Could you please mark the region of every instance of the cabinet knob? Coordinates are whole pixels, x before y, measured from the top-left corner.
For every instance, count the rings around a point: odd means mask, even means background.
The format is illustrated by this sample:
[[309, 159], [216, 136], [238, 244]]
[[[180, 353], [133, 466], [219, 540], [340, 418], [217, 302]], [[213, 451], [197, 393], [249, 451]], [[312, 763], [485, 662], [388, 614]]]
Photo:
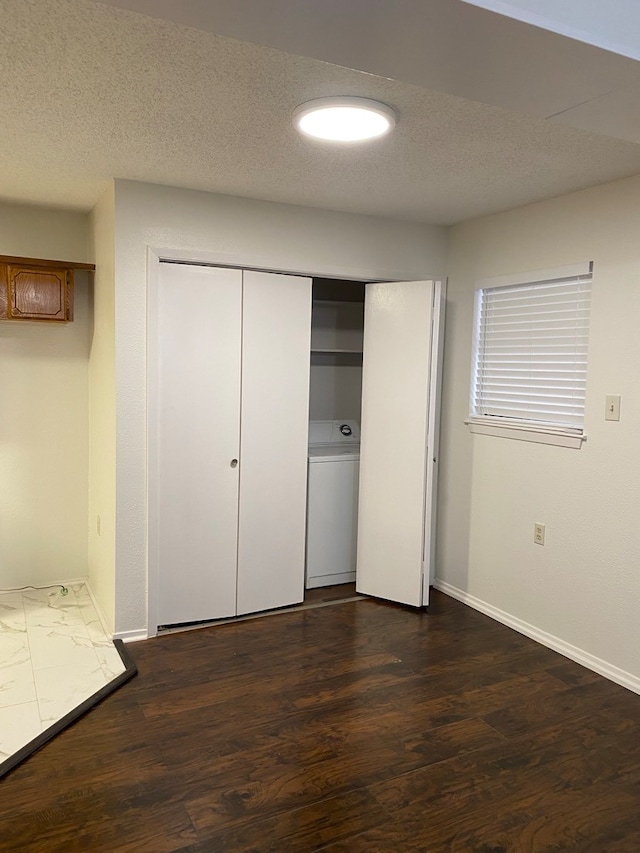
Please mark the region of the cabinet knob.
[[238, 460], [239, 459], [235, 458], [231, 460], [230, 465], [231, 468], [236, 468], [238, 464]]

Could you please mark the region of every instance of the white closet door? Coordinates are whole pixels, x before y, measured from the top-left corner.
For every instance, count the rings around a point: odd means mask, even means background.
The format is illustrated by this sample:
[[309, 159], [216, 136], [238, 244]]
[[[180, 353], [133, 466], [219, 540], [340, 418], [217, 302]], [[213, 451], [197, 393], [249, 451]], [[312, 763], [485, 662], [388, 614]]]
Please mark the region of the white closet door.
[[159, 276], [157, 342], [158, 363], [157, 456], [156, 484], [157, 496], [157, 528], [158, 625], [165, 625], [232, 616], [236, 610], [237, 517], [239, 467], [231, 462], [239, 457], [242, 272], [234, 270], [161, 263]]
[[305, 539], [311, 312], [311, 279], [292, 276], [245, 271], [243, 275], [243, 360], [237, 606], [238, 615], [297, 603], [303, 600]]
[[434, 281], [413, 281], [370, 284], [366, 286], [358, 537], [356, 584], [358, 592], [414, 606], [427, 605], [428, 583], [423, 583], [427, 446], [431, 364]]

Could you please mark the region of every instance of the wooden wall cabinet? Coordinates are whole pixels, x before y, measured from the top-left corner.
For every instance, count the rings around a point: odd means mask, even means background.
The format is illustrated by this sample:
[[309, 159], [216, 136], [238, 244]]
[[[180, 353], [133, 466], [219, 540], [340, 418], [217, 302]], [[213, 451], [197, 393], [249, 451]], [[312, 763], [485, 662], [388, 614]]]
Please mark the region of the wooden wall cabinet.
[[15, 320], [34, 320], [65, 323], [73, 320], [73, 269], [59, 269], [42, 267], [4, 264], [2, 294], [0, 298], [0, 319]]
[[0, 256], [0, 320], [15, 320], [66, 323], [73, 320], [74, 269], [95, 270], [95, 265], [69, 262]]

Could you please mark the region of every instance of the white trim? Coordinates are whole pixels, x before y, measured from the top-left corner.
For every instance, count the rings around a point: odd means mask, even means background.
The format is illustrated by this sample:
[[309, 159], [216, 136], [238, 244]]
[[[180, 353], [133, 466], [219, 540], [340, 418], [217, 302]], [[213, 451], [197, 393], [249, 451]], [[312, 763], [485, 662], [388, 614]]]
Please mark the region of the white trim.
[[83, 582], [86, 586], [89, 596], [96, 611], [100, 622], [105, 633], [108, 637], [113, 638], [113, 633], [105, 614], [92, 589], [89, 578], [85, 578]]
[[431, 327], [431, 363], [427, 439], [427, 451], [425, 481], [425, 521], [423, 551], [423, 581], [422, 604], [428, 606], [429, 588], [435, 577], [436, 532], [437, 528], [437, 498], [439, 463], [439, 447], [444, 348], [444, 340], [446, 316], [446, 303], [447, 279], [434, 281], [433, 313]]
[[149, 637], [146, 630], [139, 630], [135, 631], [129, 631], [115, 632], [112, 639], [119, 639], [126, 643], [140, 641], [148, 639]]
[[532, 427], [513, 424], [503, 424], [491, 423], [484, 420], [469, 419], [465, 421], [471, 433], [545, 444], [577, 449], [581, 448], [582, 444], [587, 438], [585, 434], [577, 434], [573, 432], [566, 432], [559, 430]]
[[341, 264], [324, 264], [320, 267], [311, 269], [287, 264], [275, 264], [272, 258], [268, 258], [263, 254], [241, 252], [223, 252], [200, 249], [196, 251], [154, 246], [147, 246], [148, 265], [150, 260], [184, 262], [202, 265], [211, 265], [274, 273], [290, 274], [306, 277], [321, 277], [366, 282], [380, 282], [414, 280], [431, 280], [442, 279], [442, 273], [435, 275], [425, 273], [420, 279], [416, 278], [415, 271], [400, 271], [396, 269], [385, 269], [380, 266], [374, 267], [352, 267]]
[[624, 670], [526, 622], [444, 581], [436, 579], [434, 583], [435, 588], [455, 599], [555, 651], [635, 693], [640, 694], [640, 678]]
[[307, 578], [305, 584], [305, 590], [327, 587], [339, 584], [351, 583], [355, 582], [356, 576], [356, 571], [348, 572], [329, 574]]
[[476, 290], [507, 286], [530, 284], [567, 278], [574, 278], [591, 275], [593, 262], [589, 261], [552, 268], [509, 274], [477, 280], [475, 284]]
[[158, 314], [158, 287], [161, 257], [156, 250], [147, 246], [146, 295], [146, 400], [146, 496], [147, 516], [146, 549], [147, 585], [147, 636], [156, 636], [158, 623], [159, 577], [157, 572], [158, 558], [158, 481], [156, 467], [152, 471], [151, 462], [159, 460], [159, 421], [157, 415], [158, 400], [156, 392], [158, 385], [158, 363], [157, 340]]
[[68, 587], [72, 585], [82, 584], [83, 583], [88, 584], [88, 577], [81, 577], [77, 578], [49, 582], [48, 581], [37, 585], [43, 588], [58, 586], [63, 586]]

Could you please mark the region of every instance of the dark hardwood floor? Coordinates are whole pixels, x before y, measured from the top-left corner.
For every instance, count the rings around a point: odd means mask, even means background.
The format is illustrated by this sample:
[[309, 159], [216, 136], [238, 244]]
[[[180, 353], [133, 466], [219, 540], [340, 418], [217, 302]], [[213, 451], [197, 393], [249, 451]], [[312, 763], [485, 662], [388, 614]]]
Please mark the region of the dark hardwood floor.
[[157, 638], [127, 647], [139, 667], [139, 675], [10, 774], [0, 785], [0, 850], [97, 853], [249, 853], [342, 853], [583, 851], [587, 853], [637, 853], [640, 849], [640, 698], [440, 593], [435, 593], [428, 615], [366, 599]]
[[341, 600], [357, 596], [355, 582], [353, 583], [348, 583], [310, 589], [305, 590], [304, 599], [304, 605], [313, 605]]

